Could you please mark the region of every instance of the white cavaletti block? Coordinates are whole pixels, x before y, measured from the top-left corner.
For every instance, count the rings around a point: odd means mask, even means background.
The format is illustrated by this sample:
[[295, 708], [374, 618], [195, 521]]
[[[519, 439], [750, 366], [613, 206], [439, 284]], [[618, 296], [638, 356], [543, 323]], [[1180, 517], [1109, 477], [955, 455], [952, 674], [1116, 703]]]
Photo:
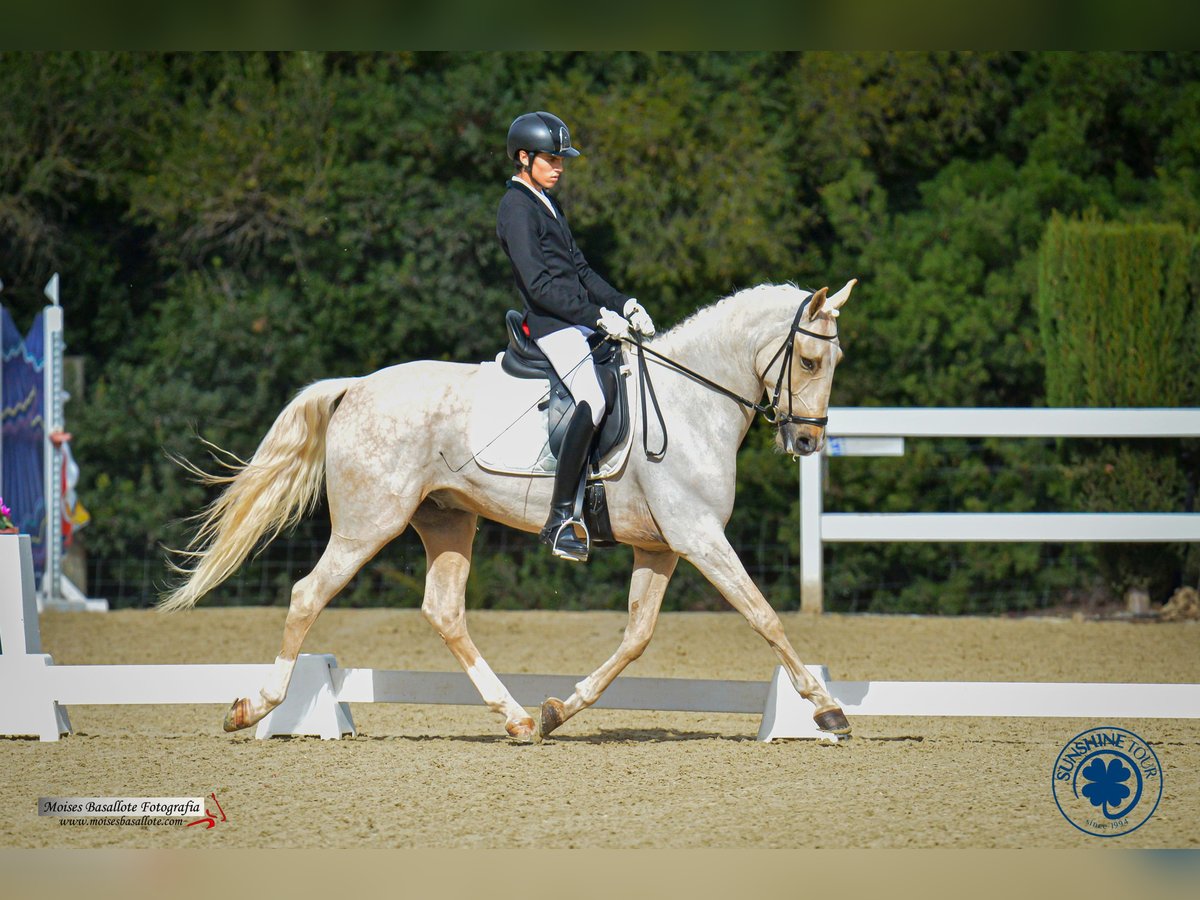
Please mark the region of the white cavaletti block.
[[30, 537], [26, 535], [0, 535], [0, 735], [36, 736], [43, 740], [53, 741], [72, 731], [67, 714], [52, 698], [45, 669], [54, 661], [41, 650]]
[[[767, 699], [757, 739], [766, 742], [782, 738], [806, 738], [837, 742], [839, 737], [820, 731], [813, 719], [814, 706], [799, 695], [783, 667], [777, 666], [769, 686]], [[827, 667], [823, 665], [807, 665], [807, 669], [822, 686], [828, 690], [829, 677]]]
[[340, 739], [343, 734], [357, 735], [348, 703], [338, 703], [333, 687], [330, 671], [338, 665], [332, 654], [301, 654], [297, 659], [286, 697], [283, 702], [259, 722], [255, 736], [260, 739], [281, 735], [311, 735], [334, 740]]

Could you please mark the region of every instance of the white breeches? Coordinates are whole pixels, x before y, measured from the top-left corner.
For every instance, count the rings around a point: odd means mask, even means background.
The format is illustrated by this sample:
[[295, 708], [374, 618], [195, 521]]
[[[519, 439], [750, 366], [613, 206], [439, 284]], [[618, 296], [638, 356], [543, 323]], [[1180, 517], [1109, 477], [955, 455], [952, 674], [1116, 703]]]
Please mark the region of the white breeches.
[[588, 402], [594, 426], [598, 426], [605, 415], [605, 402], [586, 338], [593, 331], [582, 326], [572, 326], [535, 340], [538, 346], [551, 363], [555, 371], [565, 384], [577, 404]]

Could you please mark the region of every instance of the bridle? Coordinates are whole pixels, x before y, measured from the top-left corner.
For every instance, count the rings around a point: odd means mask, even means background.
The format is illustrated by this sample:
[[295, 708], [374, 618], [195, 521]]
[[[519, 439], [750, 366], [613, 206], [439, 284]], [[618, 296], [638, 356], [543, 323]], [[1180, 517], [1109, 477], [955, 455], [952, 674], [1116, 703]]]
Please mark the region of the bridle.
[[828, 424], [828, 416], [815, 417], [794, 415], [791, 390], [788, 394], [788, 410], [786, 416], [779, 408], [784, 383], [791, 385], [796, 336], [800, 334], [833, 343], [839, 336], [820, 334], [802, 327], [801, 320], [812, 299], [812, 294], [800, 304], [787, 335], [764, 369], [759, 379], [765, 386], [767, 376], [773, 366], [779, 362], [778, 375], [770, 404], [754, 402], [698, 373], [686, 366], [644, 345], [640, 335], [632, 332], [629, 340], [635, 345], [639, 362], [639, 380], [642, 393], [643, 439], [646, 456], [661, 459], [667, 448], [667, 435], [663, 426], [663, 446], [654, 454], [649, 450], [647, 425], [648, 415], [645, 400], [648, 392], [661, 426], [664, 421], [652, 384], [649, 379], [645, 362], [645, 354], [649, 354], [664, 364], [749, 409], [764, 415], [769, 424], [779, 427], [790, 424], [808, 424], [823, 428]]
[[800, 334], [826, 341], [831, 343], [837, 340], [837, 334], [823, 335], [804, 328], [800, 324], [801, 318], [812, 299], [811, 295], [800, 306], [793, 320], [788, 336], [765, 367], [762, 377], [765, 384], [765, 378], [775, 361], [781, 357], [779, 373], [769, 409], [760, 404], [756, 404], [752, 407], [766, 416], [769, 423], [775, 425], [798, 424], [809, 424], [824, 428], [828, 421], [828, 416], [816, 417], [794, 415], [792, 407], [792, 392], [788, 391], [788, 413], [785, 417], [779, 410], [779, 403], [784, 383], [791, 384], [793, 362], [795, 347], [795, 337]]

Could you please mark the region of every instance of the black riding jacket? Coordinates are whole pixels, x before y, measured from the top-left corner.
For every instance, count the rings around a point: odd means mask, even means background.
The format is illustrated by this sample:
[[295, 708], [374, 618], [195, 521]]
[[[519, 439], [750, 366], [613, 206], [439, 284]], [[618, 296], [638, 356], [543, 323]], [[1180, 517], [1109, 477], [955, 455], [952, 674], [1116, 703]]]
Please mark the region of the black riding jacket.
[[529, 187], [511, 179], [500, 202], [497, 217], [497, 236], [511, 263], [516, 285], [525, 302], [526, 321], [532, 337], [539, 338], [573, 325], [596, 327], [602, 306], [621, 313], [629, 296], [619, 292], [592, 270], [575, 243], [565, 216], [556, 202], [551, 198], [557, 219]]

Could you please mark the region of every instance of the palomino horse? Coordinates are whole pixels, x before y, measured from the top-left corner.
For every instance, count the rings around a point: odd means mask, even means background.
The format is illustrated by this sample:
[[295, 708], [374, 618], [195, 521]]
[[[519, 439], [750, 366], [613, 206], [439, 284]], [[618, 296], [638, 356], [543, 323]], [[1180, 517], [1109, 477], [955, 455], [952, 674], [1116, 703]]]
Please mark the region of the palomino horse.
[[[305, 635], [323, 608], [376, 553], [411, 523], [424, 543], [428, 565], [422, 611], [466, 672], [489, 708], [504, 717], [507, 733], [519, 742], [537, 741], [596, 700], [620, 672], [644, 651], [652, 635], [667, 584], [680, 556], [693, 564], [772, 647], [799, 693], [813, 703], [817, 726], [832, 733], [850, 733], [844, 713], [803, 666], [772, 608], [751, 580], [723, 532], [734, 504], [736, 452], [758, 410], [776, 423], [778, 449], [796, 455], [820, 451], [833, 373], [841, 356], [835, 319], [855, 284], [853, 280], [831, 298], [824, 287], [812, 295], [791, 285], [761, 285], [724, 298], [644, 346], [670, 444], [662, 457], [632, 451], [622, 471], [606, 483], [613, 535], [635, 551], [626, 630], [617, 650], [564, 701], [552, 698], [543, 703], [538, 722], [518, 703], [488, 665], [469, 636], [465, 618], [465, 592], [478, 516], [537, 533], [549, 509], [551, 479], [495, 474], [469, 463], [454, 472], [447, 462], [474, 458], [466, 436], [482, 367], [424, 360], [393, 366], [364, 377], [324, 380], [308, 386], [280, 413], [249, 462], [208, 481], [228, 485], [201, 516], [184, 581], [159, 603], [165, 611], [190, 607], [237, 569], [265, 533], [274, 536], [309, 512], [325, 484], [333, 534], [314, 570], [293, 586], [280, 655], [257, 697], [235, 699], [225, 719], [227, 732], [253, 725], [283, 700]], [[756, 403], [766, 390], [770, 404]]]

